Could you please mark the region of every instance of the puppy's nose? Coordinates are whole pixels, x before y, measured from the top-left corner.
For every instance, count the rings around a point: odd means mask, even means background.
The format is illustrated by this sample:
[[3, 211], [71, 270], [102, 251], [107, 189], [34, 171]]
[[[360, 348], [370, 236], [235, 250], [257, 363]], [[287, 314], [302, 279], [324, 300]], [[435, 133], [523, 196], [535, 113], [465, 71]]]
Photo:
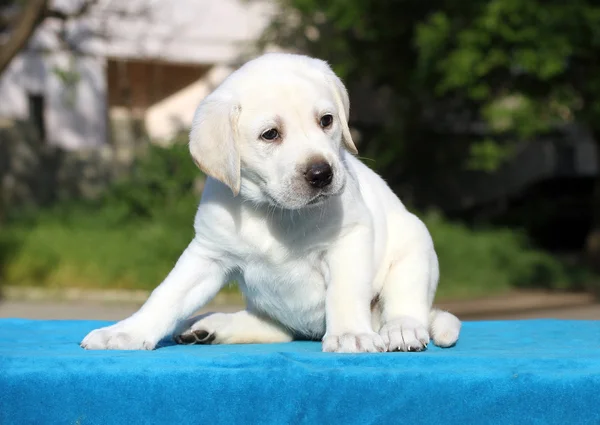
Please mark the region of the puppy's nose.
[[333, 176], [333, 172], [330, 165], [326, 162], [317, 162], [309, 165], [305, 173], [305, 177], [310, 185], [316, 188], [323, 188], [327, 186], [331, 183]]

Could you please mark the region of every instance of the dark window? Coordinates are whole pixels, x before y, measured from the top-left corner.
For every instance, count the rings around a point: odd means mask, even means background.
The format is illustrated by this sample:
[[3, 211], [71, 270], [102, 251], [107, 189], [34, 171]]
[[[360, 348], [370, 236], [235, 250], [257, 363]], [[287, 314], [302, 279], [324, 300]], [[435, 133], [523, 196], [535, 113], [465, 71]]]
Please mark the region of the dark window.
[[30, 121], [41, 140], [44, 141], [46, 137], [45, 125], [44, 122], [44, 107], [45, 103], [44, 96], [39, 94], [32, 94], [30, 93], [28, 97], [29, 105], [29, 117]]

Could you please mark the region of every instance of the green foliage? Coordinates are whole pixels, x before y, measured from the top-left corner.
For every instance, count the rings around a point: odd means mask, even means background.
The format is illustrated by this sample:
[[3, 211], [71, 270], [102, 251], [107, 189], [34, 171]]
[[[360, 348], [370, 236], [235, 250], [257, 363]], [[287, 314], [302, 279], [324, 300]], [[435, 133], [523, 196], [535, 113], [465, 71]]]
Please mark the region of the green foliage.
[[497, 169], [505, 158], [509, 156], [512, 150], [511, 146], [501, 145], [489, 138], [487, 138], [480, 142], [475, 142], [470, 146], [471, 154], [468, 163], [468, 167], [472, 170], [481, 170], [491, 172]]
[[185, 138], [174, 140], [174, 146], [167, 148], [151, 145], [141, 160], [136, 162], [129, 176], [125, 179], [112, 186], [103, 199], [106, 213], [115, 221], [125, 221], [140, 218], [150, 219], [159, 212], [168, 211], [179, 203], [182, 198], [189, 197], [199, 177], [198, 169], [190, 158]]
[[[515, 140], [526, 140], [554, 126], [575, 121], [589, 125], [596, 134], [600, 131], [600, 64], [596, 59], [600, 53], [600, 4], [591, 0], [563, 1], [494, 0], [473, 2], [473, 12], [467, 20], [463, 9], [450, 9], [441, 4], [439, 10], [419, 26], [419, 55], [422, 67], [435, 70], [433, 74], [437, 80], [436, 93], [441, 96], [451, 96], [473, 101], [494, 133], [516, 134]], [[446, 36], [446, 43], [437, 43], [434, 56], [430, 51], [431, 40], [436, 40]]]
[[166, 276], [185, 247], [193, 237], [193, 218], [199, 197], [193, 187], [201, 175], [190, 158], [186, 144], [179, 143], [167, 148], [150, 146], [146, 154], [135, 163], [130, 177], [118, 182], [98, 202], [80, 201], [57, 205], [50, 209], [28, 213], [23, 211], [13, 214], [7, 226], [0, 231], [0, 278], [12, 284], [55, 286], [72, 286], [149, 289], [154, 287]]
[[432, 234], [440, 262], [441, 278], [438, 291], [438, 298], [469, 298], [501, 293], [517, 288], [576, 289], [581, 289], [590, 277], [581, 269], [568, 266], [551, 255], [531, 247], [525, 236], [511, 229], [470, 229], [463, 225], [449, 222], [436, 213], [430, 213], [423, 217]]

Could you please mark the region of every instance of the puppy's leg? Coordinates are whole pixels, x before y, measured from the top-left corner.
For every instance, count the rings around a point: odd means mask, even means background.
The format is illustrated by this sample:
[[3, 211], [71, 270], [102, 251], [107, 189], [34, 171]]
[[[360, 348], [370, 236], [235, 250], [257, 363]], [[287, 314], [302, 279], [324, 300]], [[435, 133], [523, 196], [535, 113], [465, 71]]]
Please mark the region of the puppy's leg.
[[435, 253], [432, 249], [416, 250], [393, 264], [385, 281], [380, 295], [382, 327], [379, 332], [387, 346], [389, 351], [421, 351], [425, 349], [430, 339], [428, 330], [431, 307], [439, 276], [438, 261]]
[[194, 317], [181, 323], [173, 334], [175, 341], [180, 344], [240, 344], [290, 342], [293, 338], [290, 332], [278, 324], [265, 317], [261, 317], [246, 310], [230, 314], [222, 313], [210, 313]]
[[160, 286], [156, 288], [141, 309], [130, 317], [111, 326], [92, 331], [84, 339], [81, 344], [82, 348], [91, 349], [151, 350], [164, 337], [172, 334], [178, 323], [188, 317], [213, 298], [224, 284], [226, 279], [226, 270], [221, 263], [209, 256], [200, 244], [195, 240], [188, 246], [179, 259], [174, 268]]
[[373, 269], [370, 249], [373, 245], [372, 235], [367, 228], [360, 226], [338, 240], [336, 245], [329, 251], [330, 280], [327, 288], [326, 301], [326, 333], [323, 339], [323, 351], [330, 352], [378, 352], [385, 351], [385, 346], [381, 336], [374, 332], [371, 323], [371, 308]]

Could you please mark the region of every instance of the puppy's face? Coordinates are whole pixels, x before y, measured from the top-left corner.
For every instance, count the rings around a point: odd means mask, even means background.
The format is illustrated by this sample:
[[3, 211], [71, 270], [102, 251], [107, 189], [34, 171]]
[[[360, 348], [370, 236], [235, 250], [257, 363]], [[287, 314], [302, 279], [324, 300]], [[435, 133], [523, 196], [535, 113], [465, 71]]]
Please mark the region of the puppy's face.
[[239, 122], [241, 169], [241, 194], [254, 202], [265, 202], [287, 209], [295, 209], [318, 204], [328, 197], [339, 193], [345, 185], [345, 169], [341, 161], [342, 128], [334, 99], [324, 85], [301, 78], [287, 76], [278, 81], [259, 81], [242, 94]]
[[200, 167], [208, 174], [224, 182], [246, 199], [256, 203], [265, 203], [286, 209], [296, 209], [318, 205], [329, 197], [339, 194], [345, 187], [346, 173], [341, 154], [344, 148], [354, 150], [347, 125], [347, 97], [344, 87], [323, 62], [301, 56], [289, 55], [269, 55], [251, 62], [239, 70], [200, 105], [196, 115], [190, 143], [192, 155]]

